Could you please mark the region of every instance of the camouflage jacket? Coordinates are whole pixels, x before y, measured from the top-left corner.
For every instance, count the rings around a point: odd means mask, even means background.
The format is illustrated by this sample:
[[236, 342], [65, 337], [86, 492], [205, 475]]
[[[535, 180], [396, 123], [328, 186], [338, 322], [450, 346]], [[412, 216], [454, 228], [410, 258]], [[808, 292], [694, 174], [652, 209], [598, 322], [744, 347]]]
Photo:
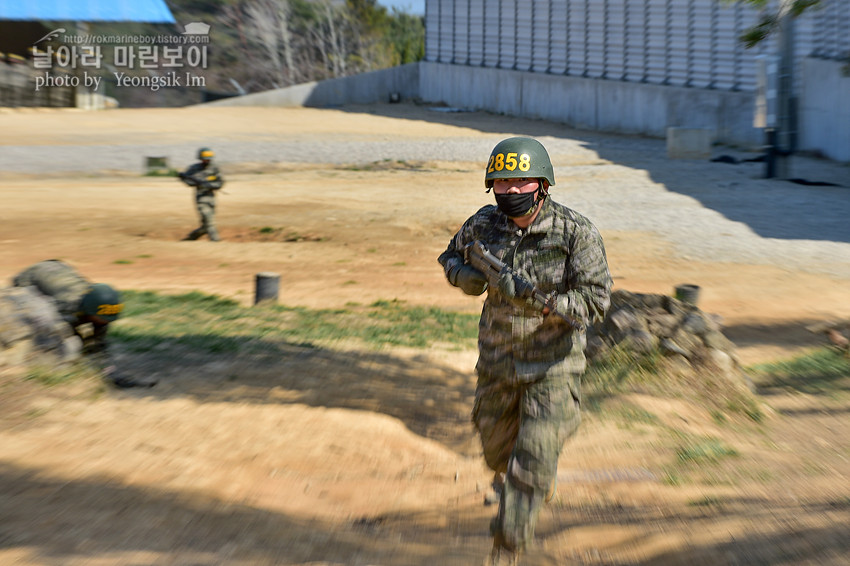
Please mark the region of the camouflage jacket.
[[[586, 323], [602, 319], [610, 303], [611, 279], [601, 236], [593, 224], [584, 216], [547, 198], [534, 222], [525, 229], [520, 229], [494, 205], [485, 206], [466, 221], [438, 259], [446, 273], [454, 266], [464, 262], [462, 249], [475, 240], [483, 241], [493, 254], [513, 269], [524, 271], [538, 288], [545, 293], [557, 292], [558, 309]], [[583, 331], [575, 331], [560, 317], [517, 306], [502, 295], [492, 283], [488, 288], [479, 325], [479, 359], [476, 367], [481, 385], [504, 381], [532, 382], [553, 375], [574, 375], [582, 373], [586, 366], [584, 352], [586, 337]]]
[[81, 320], [81, 312], [80, 308], [83, 296], [90, 290], [92, 284], [71, 266], [59, 260], [46, 260], [33, 265], [20, 273], [13, 278], [13, 287], [33, 287], [41, 294], [50, 299], [62, 318], [82, 340], [84, 353], [94, 355], [104, 366], [109, 364], [106, 354], [107, 345], [106, 338], [107, 326], [96, 327], [92, 324]]
[[47, 260], [35, 264], [24, 270], [13, 278], [13, 286], [18, 287], [34, 286], [39, 292], [52, 300], [63, 319], [74, 327], [79, 324], [80, 306], [83, 297], [90, 289], [92, 284], [81, 275], [71, 266], [59, 260]]
[[183, 182], [196, 188], [196, 200], [214, 198], [215, 191], [223, 187], [224, 181], [217, 166], [211, 161], [205, 166], [203, 162], [198, 162], [190, 166], [185, 172], [181, 173], [180, 177]]

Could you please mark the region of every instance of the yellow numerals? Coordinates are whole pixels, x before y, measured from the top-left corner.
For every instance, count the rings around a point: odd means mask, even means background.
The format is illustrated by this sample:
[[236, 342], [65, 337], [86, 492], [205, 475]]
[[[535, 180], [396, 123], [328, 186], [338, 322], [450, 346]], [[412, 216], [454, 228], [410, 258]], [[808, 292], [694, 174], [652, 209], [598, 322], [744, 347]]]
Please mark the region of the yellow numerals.
[[97, 315], [115, 315], [119, 314], [123, 310], [124, 304], [120, 303], [121, 304], [107, 304], [99, 305]]
[[488, 165], [487, 173], [491, 173], [504, 170], [513, 171], [518, 170], [524, 172], [530, 170], [530, 157], [527, 153], [519, 155], [515, 152], [511, 152], [506, 154], [500, 153], [491, 156]]

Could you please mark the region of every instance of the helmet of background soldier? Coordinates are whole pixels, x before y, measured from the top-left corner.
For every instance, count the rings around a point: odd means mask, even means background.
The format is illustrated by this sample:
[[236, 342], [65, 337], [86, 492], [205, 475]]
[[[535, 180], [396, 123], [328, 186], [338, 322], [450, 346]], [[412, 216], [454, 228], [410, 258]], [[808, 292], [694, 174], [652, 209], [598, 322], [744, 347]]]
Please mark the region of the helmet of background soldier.
[[198, 159], [203, 160], [211, 160], [214, 156], [214, 152], [210, 148], [204, 147], [198, 150]]
[[555, 185], [553, 169], [548, 152], [540, 142], [534, 139], [525, 137], [512, 137], [501, 141], [493, 149], [488, 161], [485, 176], [485, 187], [492, 188], [495, 179], [520, 178], [526, 178], [545, 179], [549, 185]]
[[111, 322], [117, 319], [124, 307], [119, 292], [107, 284], [98, 283], [93, 285], [89, 291], [82, 299], [80, 308], [85, 315], [92, 316], [96, 316], [108, 322]]

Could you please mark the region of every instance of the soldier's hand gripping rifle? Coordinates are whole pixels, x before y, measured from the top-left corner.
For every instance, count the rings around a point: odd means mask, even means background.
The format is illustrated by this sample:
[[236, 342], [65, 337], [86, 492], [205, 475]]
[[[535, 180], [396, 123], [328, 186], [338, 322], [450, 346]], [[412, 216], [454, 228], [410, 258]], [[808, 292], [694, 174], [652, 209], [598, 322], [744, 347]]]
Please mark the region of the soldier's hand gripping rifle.
[[573, 328], [580, 330], [584, 327], [577, 319], [557, 309], [556, 292], [548, 295], [541, 291], [530, 281], [518, 274], [489, 251], [483, 242], [476, 240], [465, 247], [463, 251], [465, 261], [483, 273], [492, 286], [497, 284], [502, 274], [506, 272], [513, 276], [516, 292], [516, 296], [525, 299], [530, 299], [542, 308], [548, 308], [550, 314], [554, 314], [562, 319]]
[[179, 179], [189, 186], [197, 186], [198, 184], [197, 180], [193, 176], [188, 175], [184, 172], [179, 172], [178, 175]]

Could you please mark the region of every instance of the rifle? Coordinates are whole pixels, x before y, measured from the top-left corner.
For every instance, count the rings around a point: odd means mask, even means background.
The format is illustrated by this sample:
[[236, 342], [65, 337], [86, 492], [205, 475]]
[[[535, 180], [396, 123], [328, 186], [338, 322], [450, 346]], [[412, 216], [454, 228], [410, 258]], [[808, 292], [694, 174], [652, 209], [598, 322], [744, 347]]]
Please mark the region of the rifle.
[[491, 285], [497, 284], [501, 274], [506, 271], [513, 276], [518, 297], [532, 300], [539, 305], [548, 308], [551, 314], [557, 315], [573, 328], [579, 330], [583, 329], [582, 323], [570, 315], [560, 311], [556, 308], [555, 293], [547, 295], [536, 287], [533, 283], [522, 277], [491, 253], [483, 242], [476, 240], [463, 248], [464, 261], [483, 273]]
[[[208, 181], [204, 180], [199, 181], [193, 175], [188, 175], [184, 172], [179, 172], [177, 176], [186, 184], [193, 187], [199, 187], [205, 189], [210, 189], [207, 185]], [[215, 191], [219, 191], [224, 194], [228, 194], [219, 187], [217, 188], [211, 188], [211, 190]]]
[[186, 184], [190, 186], [197, 186], [198, 184], [197, 180], [183, 172], [179, 172], [178, 177]]

